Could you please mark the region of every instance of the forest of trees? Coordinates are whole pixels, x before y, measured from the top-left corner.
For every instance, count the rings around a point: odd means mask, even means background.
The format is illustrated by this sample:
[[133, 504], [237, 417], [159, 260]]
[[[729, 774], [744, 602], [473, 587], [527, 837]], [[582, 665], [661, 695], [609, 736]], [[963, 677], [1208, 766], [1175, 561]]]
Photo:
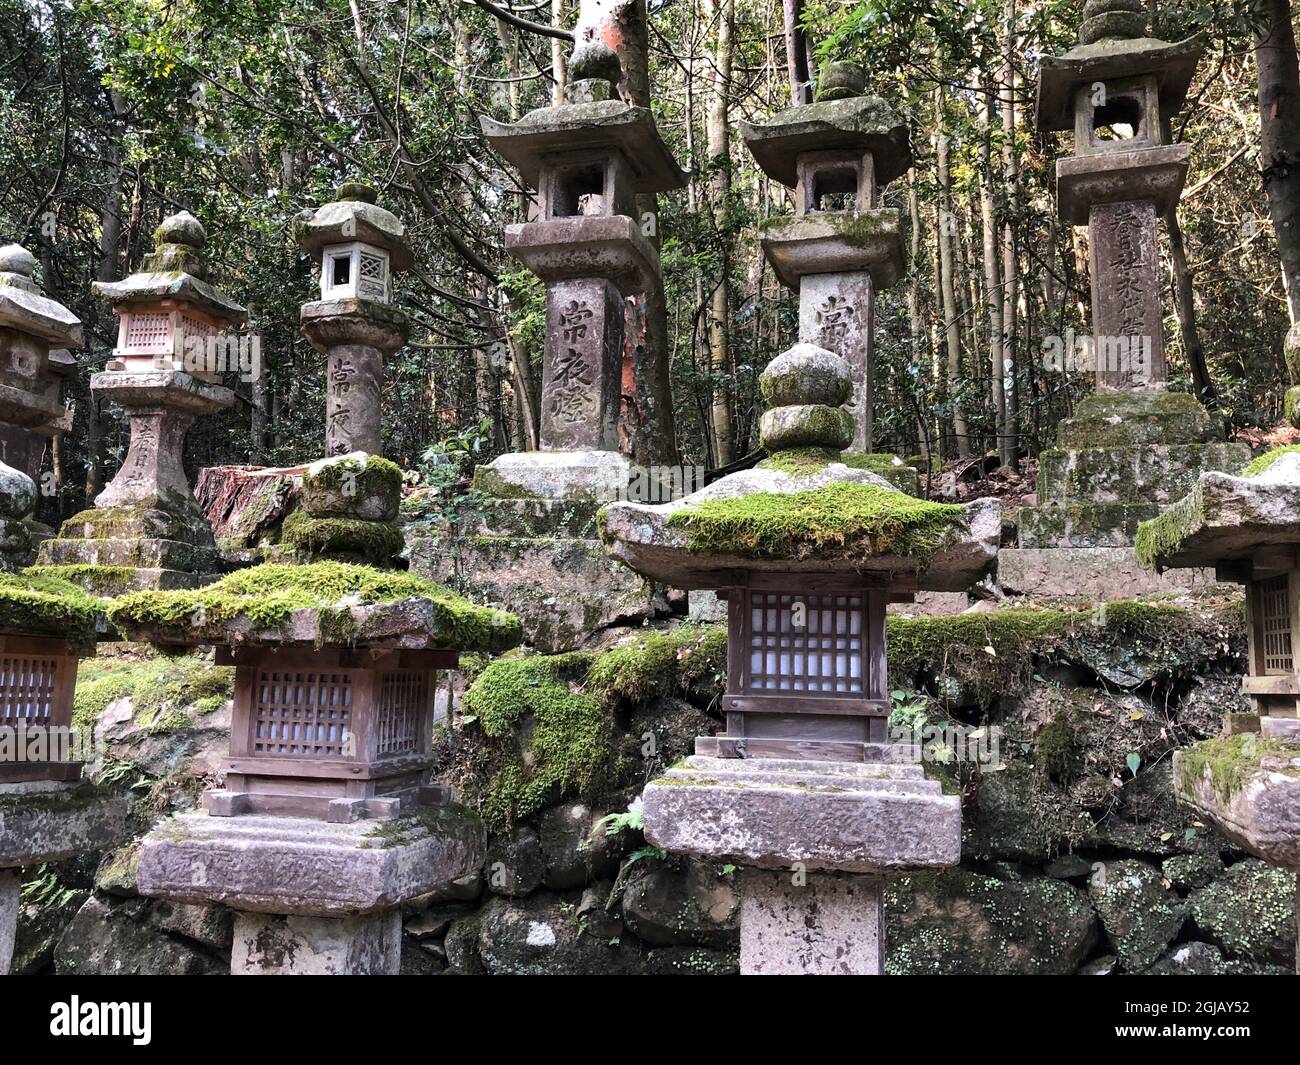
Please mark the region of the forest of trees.
[[[541, 286], [503, 253], [502, 226], [526, 217], [527, 193], [479, 134], [479, 115], [508, 119], [560, 99], [574, 27], [616, 26], [624, 45], [624, 96], [650, 105], [690, 184], [658, 202], [664, 305], [649, 307], [637, 396], [670, 376], [672, 404], [629, 418], [629, 446], [642, 461], [682, 460], [720, 468], [757, 448], [758, 373], [794, 339], [796, 303], [765, 264], [755, 236], [761, 218], [789, 210], [789, 192], [764, 178], [748, 156], [736, 125], [791, 106], [828, 59], [857, 59], [872, 88], [910, 118], [915, 167], [883, 196], [908, 219], [910, 273], [877, 301], [876, 449], [948, 459], [997, 450], [1006, 464], [1051, 445], [1054, 426], [1091, 385], [1085, 376], [1044, 371], [1043, 339], [1089, 328], [1086, 232], [1057, 220], [1052, 173], [1070, 138], [1036, 131], [1032, 117], [1038, 58], [1074, 45], [1083, 0], [651, 0], [456, 0], [0, 0], [0, 242], [19, 241], [37, 256], [44, 286], [86, 322], [87, 343], [72, 390], [77, 426], [48, 457], [62, 490], [50, 508], [70, 512], [115, 469], [127, 439], [116, 411], [93, 406], [87, 385], [114, 343], [114, 320], [89, 287], [137, 268], [159, 220], [183, 206], [203, 220], [222, 287], [250, 308], [267, 373], [239, 386], [239, 405], [192, 430], [190, 465], [300, 462], [321, 452], [324, 362], [299, 334], [297, 307], [314, 293], [310, 264], [290, 236], [293, 215], [327, 200], [342, 179], [366, 180], [411, 229], [417, 266], [399, 279], [401, 301], [416, 322], [409, 344], [390, 362], [385, 424], [389, 457], [418, 468], [431, 448], [487, 456], [535, 445], [541, 358]], [[1296, 48], [1288, 0], [1193, 0], [1152, 5], [1154, 35], [1175, 41], [1203, 31], [1209, 45], [1173, 135], [1192, 144], [1192, 169], [1178, 209], [1162, 229], [1170, 384], [1199, 394], [1238, 427], [1276, 423], [1288, 377], [1282, 340], [1300, 312], [1300, 240]]]

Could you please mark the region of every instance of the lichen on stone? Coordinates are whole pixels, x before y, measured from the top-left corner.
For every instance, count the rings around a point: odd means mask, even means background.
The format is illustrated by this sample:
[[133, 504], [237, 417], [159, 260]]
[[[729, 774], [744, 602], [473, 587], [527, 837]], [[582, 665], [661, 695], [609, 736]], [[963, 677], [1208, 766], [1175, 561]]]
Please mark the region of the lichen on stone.
[[1176, 551], [1188, 535], [1204, 521], [1204, 500], [1198, 484], [1185, 496], [1170, 506], [1158, 517], [1143, 522], [1139, 525], [1135, 541], [1135, 551], [1138, 559], [1143, 565], [1154, 568], [1164, 558]]
[[94, 641], [98, 616], [106, 606], [103, 601], [92, 597], [76, 585], [52, 575], [26, 572], [16, 574], [0, 573], [0, 631], [18, 634], [61, 637], [76, 642]]
[[342, 555], [353, 556], [375, 565], [383, 564], [401, 552], [405, 544], [403, 531], [397, 523], [338, 517], [315, 518], [300, 510], [295, 510], [284, 520], [281, 532], [281, 544], [307, 558], [325, 555]]
[[345, 643], [352, 608], [416, 598], [430, 599], [436, 609], [439, 636], [445, 634], [445, 645], [466, 650], [501, 651], [517, 645], [522, 637], [519, 619], [504, 611], [481, 607], [431, 581], [406, 572], [382, 570], [343, 562], [320, 562], [304, 565], [266, 564], [238, 571], [200, 589], [135, 592], [115, 600], [109, 617], [121, 626], [168, 630], [191, 636], [196, 643], [204, 636], [220, 638], [225, 625], [245, 619], [258, 632], [281, 629], [296, 610], [321, 610], [323, 628], [338, 623], [333, 634]]
[[1254, 775], [1265, 771], [1264, 759], [1269, 758], [1268, 770], [1300, 778], [1300, 744], [1249, 733], [1205, 740], [1183, 751], [1180, 757], [1180, 788], [1187, 793], [1193, 792], [1196, 785], [1207, 777], [1221, 799], [1228, 802]]
[[891, 555], [914, 558], [923, 564], [967, 527], [961, 506], [928, 502], [877, 485], [842, 482], [799, 493], [756, 493], [739, 497], [707, 500], [676, 510], [668, 520], [669, 526], [686, 529], [689, 551], [762, 559], [800, 560], [822, 558], [865, 559]]
[[1264, 472], [1285, 455], [1295, 453], [1300, 453], [1300, 444], [1292, 444], [1275, 448], [1256, 458], [1239, 471], [1241, 477], [1254, 477]]
[[126, 590], [135, 578], [136, 569], [129, 566], [73, 563], [75, 564], [42, 565], [34, 566], [25, 571], [28, 576], [53, 578], [73, 584], [102, 597], [116, 595]]

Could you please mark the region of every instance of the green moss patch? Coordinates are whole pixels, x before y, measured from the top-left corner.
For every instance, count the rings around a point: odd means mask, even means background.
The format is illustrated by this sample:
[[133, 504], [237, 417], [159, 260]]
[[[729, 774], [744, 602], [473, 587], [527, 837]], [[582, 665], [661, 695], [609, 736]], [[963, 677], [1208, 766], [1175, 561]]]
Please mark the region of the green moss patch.
[[1286, 454], [1300, 453], [1300, 444], [1292, 444], [1273, 449], [1258, 457], [1242, 468], [1239, 475], [1243, 477], [1254, 477], [1264, 472]]
[[257, 631], [275, 630], [285, 625], [294, 611], [314, 608], [323, 612], [322, 627], [345, 637], [351, 622], [350, 608], [420, 597], [435, 603], [438, 629], [448, 647], [496, 653], [517, 645], [523, 637], [519, 620], [507, 612], [476, 605], [437, 584], [412, 574], [338, 562], [320, 562], [307, 565], [266, 564], [238, 571], [200, 589], [138, 592], [121, 597], [111, 606], [110, 619], [125, 628], [138, 627], [180, 636], [180, 643], [223, 639], [226, 625], [244, 619]]
[[98, 658], [82, 660], [74, 704], [74, 723], [81, 728], [92, 726], [110, 704], [129, 695], [132, 700], [133, 720], [155, 732], [166, 731], [181, 724], [189, 724], [191, 714], [201, 716], [219, 710], [232, 695], [235, 670], [231, 667], [219, 667], [200, 657], [148, 655], [142, 658]]
[[397, 464], [380, 456], [368, 456], [364, 461], [349, 458], [324, 462], [309, 469], [306, 478], [310, 489], [350, 495], [365, 496], [375, 495], [387, 497], [400, 495], [403, 482], [403, 472]]
[[1140, 523], [1135, 540], [1135, 551], [1138, 559], [1144, 566], [1155, 567], [1163, 559], [1176, 552], [1188, 535], [1204, 522], [1204, 501], [1198, 484], [1184, 497], [1166, 509], [1160, 516]]
[[127, 590], [135, 579], [136, 571], [133, 567], [92, 564], [64, 564], [58, 565], [34, 566], [25, 571], [28, 576], [53, 578], [70, 583], [101, 597], [118, 595]]
[[283, 523], [281, 537], [282, 544], [307, 557], [336, 554], [356, 555], [372, 564], [384, 564], [403, 550], [405, 543], [403, 530], [395, 522], [380, 522], [338, 517], [314, 518], [300, 509], [291, 513]]
[[1263, 761], [1266, 757], [1271, 759], [1270, 771], [1282, 772], [1300, 778], [1300, 766], [1286, 765], [1289, 760], [1300, 759], [1300, 744], [1246, 733], [1207, 740], [1184, 750], [1180, 757], [1180, 788], [1189, 793], [1207, 774], [1216, 792], [1225, 802], [1230, 800], [1252, 776], [1264, 771]]
[[97, 618], [104, 608], [104, 602], [92, 597], [76, 585], [49, 574], [24, 572], [16, 574], [0, 573], [0, 631], [18, 634], [62, 637], [77, 642], [92, 642], [95, 637]]
[[669, 525], [687, 530], [689, 551], [751, 558], [793, 560], [822, 558], [865, 559], [893, 555], [915, 558], [923, 563], [967, 528], [961, 506], [933, 503], [874, 485], [841, 483], [792, 494], [759, 493], [737, 498], [708, 500], [675, 511], [669, 519]]

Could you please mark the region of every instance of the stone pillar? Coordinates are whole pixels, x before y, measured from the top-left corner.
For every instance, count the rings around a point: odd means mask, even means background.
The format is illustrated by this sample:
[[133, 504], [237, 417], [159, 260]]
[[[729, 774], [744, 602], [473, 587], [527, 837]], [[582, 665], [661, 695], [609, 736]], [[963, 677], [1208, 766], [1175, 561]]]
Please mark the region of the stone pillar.
[[1151, 200], [1092, 205], [1089, 210], [1090, 265], [1097, 383], [1100, 389], [1128, 391], [1165, 386], [1166, 377], [1161, 306], [1162, 289], [1155, 203]]
[[[95, 501], [95, 506], [100, 508], [129, 507], [141, 504], [153, 505], [157, 500], [175, 500], [178, 509], [187, 509], [192, 502], [197, 510], [183, 466], [182, 459], [186, 435], [196, 417], [188, 411], [165, 406], [124, 406], [130, 427], [130, 440], [127, 454], [121, 468]], [[130, 386], [132, 382], [103, 373], [92, 380], [98, 392], [114, 397], [119, 382]]]
[[578, 451], [618, 449], [618, 416], [625, 315], [622, 296], [616, 286], [603, 278], [561, 281], [548, 286], [546, 350], [543, 379], [540, 441], [542, 450]]
[[874, 284], [868, 271], [804, 275], [800, 280], [799, 341], [822, 347], [844, 358], [849, 365], [854, 394], [846, 406], [854, 418], [853, 450], [863, 452], [871, 451], [872, 423], [872, 388], [874, 365], [873, 329], [874, 325]]
[[355, 917], [324, 917], [238, 912], [235, 918], [231, 965], [231, 975], [398, 975], [400, 968], [402, 923], [400, 909], [391, 909], [378, 914]]
[[20, 899], [21, 880], [17, 869], [0, 869], [0, 976], [9, 975], [15, 946], [17, 922]]
[[883, 880], [878, 876], [808, 873], [804, 883], [796, 884], [793, 873], [746, 869], [741, 880], [740, 974], [746, 975], [883, 975], [884, 949]]

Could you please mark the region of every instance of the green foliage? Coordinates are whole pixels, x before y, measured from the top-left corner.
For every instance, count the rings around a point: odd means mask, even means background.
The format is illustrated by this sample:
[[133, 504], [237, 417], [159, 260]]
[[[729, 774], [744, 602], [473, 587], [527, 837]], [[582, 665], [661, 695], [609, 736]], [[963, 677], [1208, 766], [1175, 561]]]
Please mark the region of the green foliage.
[[1169, 556], [1176, 552], [1190, 533], [1201, 525], [1205, 518], [1203, 497], [1197, 485], [1188, 494], [1164, 510], [1158, 517], [1140, 522], [1135, 540], [1135, 550], [1138, 560], [1145, 566], [1154, 567], [1160, 564], [1167, 564]]
[[877, 486], [841, 482], [818, 489], [787, 494], [758, 493], [742, 497], [707, 500], [678, 510], [668, 519], [671, 526], [687, 529], [689, 550], [700, 553], [727, 554], [748, 558], [797, 560], [817, 558], [869, 559], [889, 555], [916, 558], [923, 566], [933, 553], [953, 540], [965, 527], [965, 519], [960, 506], [928, 502]]
[[[201, 657], [183, 656], [151, 656], [141, 659], [113, 658], [86, 659], [81, 663], [74, 703], [74, 724], [81, 728], [92, 727], [109, 704], [127, 696], [131, 696], [133, 720], [153, 731], [168, 731], [168, 726], [191, 721], [190, 714], [200, 716], [219, 710], [233, 694], [234, 668], [216, 666]], [[166, 711], [190, 711], [178, 719]]]

